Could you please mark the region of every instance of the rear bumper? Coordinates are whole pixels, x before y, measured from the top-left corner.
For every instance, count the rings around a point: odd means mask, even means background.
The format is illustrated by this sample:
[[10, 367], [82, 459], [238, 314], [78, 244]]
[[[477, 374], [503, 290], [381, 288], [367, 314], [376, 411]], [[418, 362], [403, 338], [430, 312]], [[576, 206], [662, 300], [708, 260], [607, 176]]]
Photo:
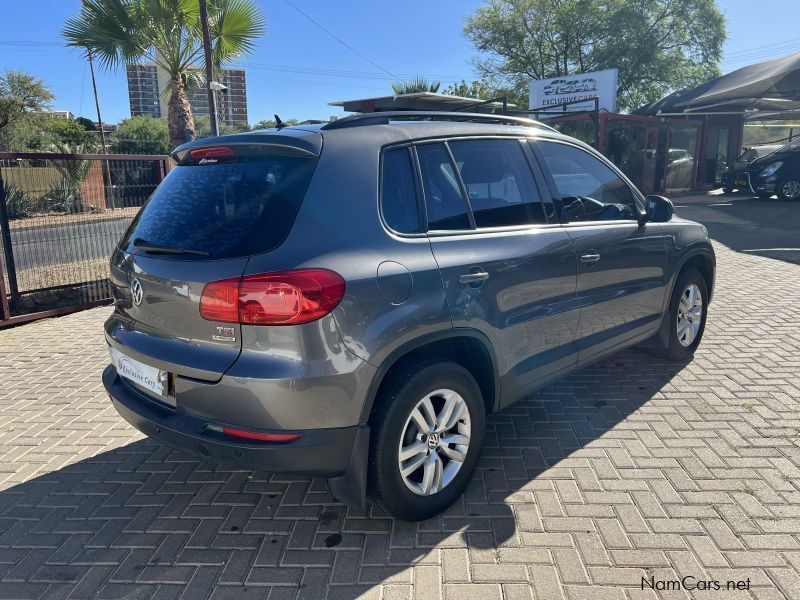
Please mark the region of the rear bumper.
[[208, 424], [223, 425], [227, 424], [189, 414], [179, 408], [175, 410], [159, 403], [125, 383], [118, 375], [112, 364], [103, 371], [103, 383], [115, 408], [126, 421], [146, 435], [176, 449], [205, 460], [250, 470], [296, 473], [327, 478], [341, 476], [347, 472], [357, 435], [367, 425], [320, 429], [271, 431], [267, 433], [297, 433], [302, 436], [296, 441], [285, 444], [270, 444], [233, 440], [218, 432], [208, 428]]

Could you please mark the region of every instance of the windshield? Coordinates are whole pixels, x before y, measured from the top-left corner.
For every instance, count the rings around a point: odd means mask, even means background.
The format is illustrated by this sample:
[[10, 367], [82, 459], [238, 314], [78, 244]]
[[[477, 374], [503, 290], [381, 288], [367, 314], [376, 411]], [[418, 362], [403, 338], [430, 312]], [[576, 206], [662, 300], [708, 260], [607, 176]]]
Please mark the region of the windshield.
[[195, 259], [206, 254], [213, 259], [241, 257], [268, 251], [280, 244], [288, 232], [309, 182], [316, 162], [313, 158], [290, 156], [270, 156], [265, 158], [249, 159], [243, 157], [236, 161], [178, 166], [173, 168], [131, 224], [120, 244], [121, 250], [134, 251], [136, 242], [146, 252], [146, 246], [186, 250], [184, 254]]

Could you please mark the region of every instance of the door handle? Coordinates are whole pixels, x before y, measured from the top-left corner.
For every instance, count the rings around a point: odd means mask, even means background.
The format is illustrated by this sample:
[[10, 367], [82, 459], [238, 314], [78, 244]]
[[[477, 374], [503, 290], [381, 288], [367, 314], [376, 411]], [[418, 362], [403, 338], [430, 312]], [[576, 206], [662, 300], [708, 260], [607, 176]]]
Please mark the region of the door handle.
[[462, 274], [459, 278], [460, 283], [465, 284], [469, 284], [481, 282], [486, 280], [490, 277], [488, 272], [481, 271], [481, 272]]
[[600, 254], [595, 251], [590, 251], [580, 257], [581, 262], [588, 264], [592, 264], [598, 262], [600, 259]]

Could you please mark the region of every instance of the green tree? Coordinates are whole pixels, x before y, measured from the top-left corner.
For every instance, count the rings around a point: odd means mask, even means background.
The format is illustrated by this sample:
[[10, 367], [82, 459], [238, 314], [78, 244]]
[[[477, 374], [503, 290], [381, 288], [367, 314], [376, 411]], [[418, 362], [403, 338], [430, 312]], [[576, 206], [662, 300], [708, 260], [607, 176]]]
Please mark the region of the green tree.
[[[208, 115], [198, 115], [195, 120], [196, 124], [196, 138], [202, 138], [211, 136], [210, 118]], [[218, 129], [220, 135], [225, 135], [246, 132], [251, 130], [248, 124], [236, 125], [227, 125], [220, 122]]]
[[527, 91], [521, 94], [519, 90], [509, 88], [497, 87], [484, 80], [477, 80], [467, 83], [464, 79], [460, 83], [452, 84], [444, 90], [445, 94], [484, 100], [491, 100], [505, 97], [508, 103], [519, 108], [527, 108]]
[[431, 81], [419, 76], [415, 76], [409, 80], [392, 83], [391, 88], [396, 95], [424, 92], [430, 92], [437, 93], [441, 85], [440, 81]]
[[79, 148], [83, 151], [90, 151], [95, 150], [98, 145], [99, 147], [97, 134], [87, 130], [78, 121], [69, 119], [49, 118], [45, 123], [44, 128], [51, 138], [54, 145], [65, 146], [72, 148]]
[[0, 148], [10, 150], [18, 150], [20, 139], [27, 130], [33, 129], [44, 120], [44, 114], [50, 107], [50, 103], [54, 97], [51, 91], [42, 80], [21, 71], [6, 70], [4, 74], [0, 75]]
[[[165, 70], [169, 78], [168, 122], [171, 147], [195, 137], [195, 126], [187, 92], [198, 80], [198, 65], [204, 64], [198, 0], [84, 0], [80, 13], [66, 22], [62, 33], [68, 45], [83, 48], [93, 52], [103, 66], [112, 69], [144, 59], [152, 61]], [[263, 15], [253, 0], [208, 0], [208, 8], [214, 70], [218, 70], [225, 64], [254, 49], [255, 39], [263, 34], [265, 25]]]
[[[272, 119], [265, 119], [258, 122], [252, 126], [252, 130], [269, 129], [276, 127], [276, 121]], [[284, 124], [289, 126], [296, 125], [300, 122], [297, 118], [293, 118], [282, 121]]]
[[87, 131], [98, 131], [98, 128], [95, 122], [88, 118], [80, 116], [74, 120], [78, 123]]
[[487, 6], [481, 7], [467, 21], [464, 33], [482, 54], [475, 62], [481, 77], [525, 97], [529, 80], [563, 76], [576, 73], [613, 68], [619, 68], [618, 102], [621, 109], [633, 109], [660, 98], [673, 91], [696, 85], [719, 75], [719, 62], [726, 37], [725, 19], [714, 0], [539, 0], [490, 0]]
[[464, 79], [459, 83], [455, 83], [448, 86], [443, 93], [445, 94], [463, 97], [487, 100], [492, 99], [494, 96], [492, 87], [487, 83], [481, 80], [475, 80], [468, 84]]
[[111, 144], [111, 152], [121, 154], [168, 154], [170, 150], [169, 128], [165, 120], [147, 116], [135, 116], [121, 121], [118, 125]]
[[264, 119], [253, 125], [253, 130], [268, 129], [274, 128], [276, 125], [276, 121], [272, 119]]

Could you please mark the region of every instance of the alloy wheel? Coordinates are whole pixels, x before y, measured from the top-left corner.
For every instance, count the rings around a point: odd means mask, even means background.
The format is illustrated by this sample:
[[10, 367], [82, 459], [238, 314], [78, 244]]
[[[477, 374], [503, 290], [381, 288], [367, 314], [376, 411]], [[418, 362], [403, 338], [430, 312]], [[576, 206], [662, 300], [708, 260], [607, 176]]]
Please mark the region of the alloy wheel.
[[781, 188], [781, 194], [786, 198], [794, 200], [795, 199], [800, 198], [800, 180], [791, 180], [784, 183]]
[[677, 327], [677, 337], [680, 344], [684, 347], [689, 347], [694, 341], [698, 334], [702, 322], [703, 312], [703, 300], [701, 292], [697, 284], [691, 283], [686, 288], [681, 296], [680, 302], [678, 306]]
[[438, 493], [451, 483], [466, 459], [470, 444], [471, 426], [469, 409], [463, 397], [452, 389], [438, 389], [428, 394], [419, 401], [411, 412], [405, 423], [398, 450], [398, 467], [406, 487], [415, 494], [426, 496]]

